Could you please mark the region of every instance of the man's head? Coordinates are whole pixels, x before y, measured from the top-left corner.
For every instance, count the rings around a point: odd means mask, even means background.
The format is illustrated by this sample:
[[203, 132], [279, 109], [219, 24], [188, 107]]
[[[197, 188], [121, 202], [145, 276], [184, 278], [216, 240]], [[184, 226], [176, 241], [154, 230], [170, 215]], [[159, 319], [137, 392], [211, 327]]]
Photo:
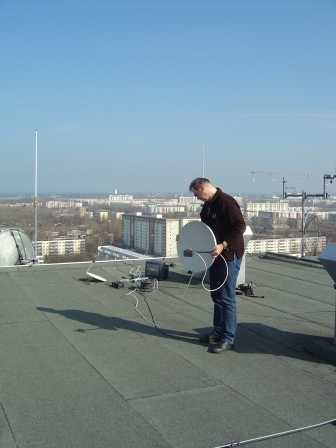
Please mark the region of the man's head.
[[211, 183], [208, 179], [199, 177], [193, 180], [190, 184], [189, 189], [194, 195], [196, 197], [200, 200], [204, 201], [205, 202], [210, 200], [216, 192], [217, 191], [216, 189]]

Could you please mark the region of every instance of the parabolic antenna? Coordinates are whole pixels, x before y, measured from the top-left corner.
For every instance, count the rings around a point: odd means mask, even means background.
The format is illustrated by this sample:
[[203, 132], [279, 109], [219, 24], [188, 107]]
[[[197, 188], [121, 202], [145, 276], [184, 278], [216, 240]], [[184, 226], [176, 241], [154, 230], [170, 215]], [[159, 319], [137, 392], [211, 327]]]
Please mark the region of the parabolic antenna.
[[213, 231], [207, 225], [200, 221], [191, 221], [181, 228], [181, 229], [177, 243], [177, 253], [182, 264], [189, 270], [196, 273], [205, 271], [207, 269], [211, 266], [214, 260], [210, 254], [216, 244], [216, 240]]
[[96, 260], [93, 260], [86, 272], [86, 274], [88, 277], [88, 279], [89, 281], [94, 280], [104, 282], [108, 281], [106, 279], [102, 277], [97, 275], [90, 272], [89, 273], [90, 269], [95, 261]]

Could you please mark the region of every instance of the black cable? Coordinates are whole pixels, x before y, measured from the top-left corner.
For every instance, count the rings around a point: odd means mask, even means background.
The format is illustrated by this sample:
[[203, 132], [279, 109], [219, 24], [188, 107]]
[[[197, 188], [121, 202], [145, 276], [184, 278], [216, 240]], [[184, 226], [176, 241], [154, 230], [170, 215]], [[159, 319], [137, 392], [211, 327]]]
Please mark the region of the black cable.
[[154, 319], [154, 317], [149, 304], [147, 300], [147, 298], [145, 294], [143, 294], [141, 290], [138, 290], [139, 294], [143, 297], [148, 309], [149, 313], [150, 313], [153, 325], [159, 332], [167, 336], [183, 340], [187, 340], [196, 341], [199, 339], [195, 337], [195, 338], [184, 336], [180, 336], [172, 334], [169, 333], [164, 331], [160, 328], [157, 325]]

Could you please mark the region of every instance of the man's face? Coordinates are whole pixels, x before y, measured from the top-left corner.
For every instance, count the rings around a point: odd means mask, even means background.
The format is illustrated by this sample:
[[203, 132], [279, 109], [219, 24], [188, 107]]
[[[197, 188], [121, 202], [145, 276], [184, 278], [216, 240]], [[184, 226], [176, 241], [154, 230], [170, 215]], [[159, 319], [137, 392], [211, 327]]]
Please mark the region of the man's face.
[[207, 193], [206, 195], [206, 190], [203, 184], [200, 184], [199, 188], [197, 189], [192, 188], [191, 191], [197, 199], [198, 199], [204, 202], [208, 200]]

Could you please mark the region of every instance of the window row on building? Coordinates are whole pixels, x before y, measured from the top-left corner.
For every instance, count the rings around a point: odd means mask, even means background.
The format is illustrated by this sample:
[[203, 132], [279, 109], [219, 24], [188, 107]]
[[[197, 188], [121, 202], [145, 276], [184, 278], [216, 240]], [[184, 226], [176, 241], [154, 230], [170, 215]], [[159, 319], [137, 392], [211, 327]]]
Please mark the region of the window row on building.
[[162, 218], [162, 215], [154, 215], [150, 216], [144, 215], [140, 212], [132, 214], [123, 214], [122, 219], [122, 246], [140, 253], [165, 257], [172, 257], [177, 255], [176, 237], [179, 232], [179, 219], [168, 219]]
[[54, 239], [56, 240], [44, 241], [37, 241], [36, 245], [37, 247], [37, 255], [45, 256], [48, 255], [71, 255], [80, 253], [85, 252], [85, 239], [75, 239], [71, 240], [61, 239]]
[[[247, 243], [246, 250], [247, 253], [259, 253], [270, 252], [277, 253], [300, 254], [302, 246], [302, 238], [281, 238], [279, 239], [252, 239]], [[310, 252], [314, 252], [318, 253], [322, 252], [326, 245], [326, 237], [308, 237], [304, 239], [304, 243], [305, 251]]]

